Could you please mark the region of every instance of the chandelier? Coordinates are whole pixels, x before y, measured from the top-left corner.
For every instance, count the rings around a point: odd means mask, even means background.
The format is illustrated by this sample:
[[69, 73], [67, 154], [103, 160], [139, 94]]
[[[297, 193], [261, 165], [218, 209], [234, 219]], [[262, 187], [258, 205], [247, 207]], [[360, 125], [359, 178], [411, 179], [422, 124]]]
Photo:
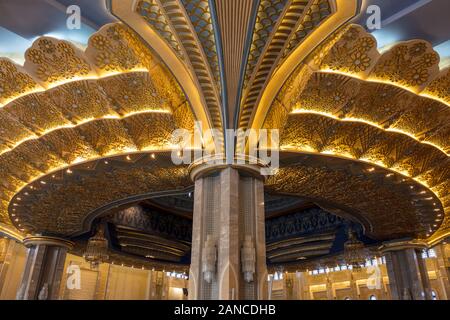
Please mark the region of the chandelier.
[[362, 266], [365, 264], [367, 255], [365, 247], [363, 242], [358, 239], [354, 231], [350, 229], [348, 235], [348, 240], [344, 244], [344, 253], [345, 261], [348, 266], [352, 266], [353, 270], [357, 271], [361, 270]]
[[104, 262], [109, 258], [108, 251], [108, 240], [105, 238], [103, 229], [100, 225], [97, 230], [96, 234], [88, 240], [88, 243], [86, 247], [86, 250], [83, 256], [86, 261], [90, 263], [91, 269], [97, 269], [100, 263]]

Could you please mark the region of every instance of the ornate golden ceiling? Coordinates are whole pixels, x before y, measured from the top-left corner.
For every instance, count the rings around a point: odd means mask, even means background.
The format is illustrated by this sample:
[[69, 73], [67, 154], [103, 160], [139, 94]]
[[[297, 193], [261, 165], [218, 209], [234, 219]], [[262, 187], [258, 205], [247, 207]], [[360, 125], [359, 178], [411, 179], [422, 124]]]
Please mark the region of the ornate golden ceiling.
[[346, 24], [357, 12], [357, 0], [244, 0], [234, 7], [230, 1], [184, 0], [111, 0], [111, 12], [124, 22], [105, 26], [91, 37], [87, 49], [83, 51], [67, 42], [47, 37], [40, 37], [27, 52], [24, 67], [5, 59], [0, 60], [0, 222], [27, 231], [72, 235], [86, 230], [85, 221], [90, 213], [103, 206], [134, 195], [185, 187], [190, 184], [186, 168], [172, 165], [166, 153], [175, 147], [170, 140], [172, 131], [178, 128], [193, 129], [194, 120], [202, 121], [204, 128], [280, 128], [282, 157], [287, 157], [277, 174], [268, 180], [267, 189], [279, 193], [300, 195], [337, 209], [360, 221], [371, 235], [379, 239], [407, 236], [426, 238], [431, 243], [450, 234], [450, 108], [450, 69], [439, 70], [439, 57], [426, 41], [417, 40], [401, 43], [382, 53], [378, 51], [375, 39], [360, 27]]

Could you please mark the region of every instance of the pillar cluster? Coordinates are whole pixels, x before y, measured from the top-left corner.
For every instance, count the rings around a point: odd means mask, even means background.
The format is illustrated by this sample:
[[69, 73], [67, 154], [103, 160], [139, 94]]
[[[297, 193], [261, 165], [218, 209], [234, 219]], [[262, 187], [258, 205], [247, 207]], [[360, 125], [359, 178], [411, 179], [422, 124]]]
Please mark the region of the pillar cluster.
[[189, 293], [189, 299], [222, 299], [226, 300], [245, 299], [262, 299], [267, 297], [267, 276], [265, 252], [264, 204], [263, 180], [260, 175], [258, 167], [249, 165], [219, 167], [203, 165], [193, 169], [191, 175], [195, 183], [195, 195], [193, 219], [193, 231]]

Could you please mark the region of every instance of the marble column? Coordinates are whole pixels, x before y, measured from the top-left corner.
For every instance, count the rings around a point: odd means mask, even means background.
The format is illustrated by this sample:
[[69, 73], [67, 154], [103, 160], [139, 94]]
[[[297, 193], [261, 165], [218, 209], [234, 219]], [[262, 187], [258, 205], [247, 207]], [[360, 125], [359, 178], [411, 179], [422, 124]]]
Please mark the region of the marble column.
[[191, 171], [191, 176], [195, 183], [192, 250], [189, 283], [189, 299], [218, 299], [225, 300], [248, 299], [252, 300], [267, 298], [267, 273], [265, 251], [264, 200], [263, 181], [260, 175], [259, 167], [250, 165], [217, 166], [204, 164], [196, 167]]
[[385, 256], [391, 294], [393, 300], [427, 300], [431, 299], [431, 292], [429, 279], [422, 253], [423, 249], [426, 249], [426, 244], [416, 241], [398, 241], [385, 243], [380, 249]]
[[17, 296], [17, 300], [57, 300], [59, 296], [61, 281], [64, 270], [65, 260], [67, 251], [72, 248], [73, 243], [67, 240], [54, 237], [34, 236], [24, 239], [24, 245], [28, 248], [28, 252], [26, 264]]

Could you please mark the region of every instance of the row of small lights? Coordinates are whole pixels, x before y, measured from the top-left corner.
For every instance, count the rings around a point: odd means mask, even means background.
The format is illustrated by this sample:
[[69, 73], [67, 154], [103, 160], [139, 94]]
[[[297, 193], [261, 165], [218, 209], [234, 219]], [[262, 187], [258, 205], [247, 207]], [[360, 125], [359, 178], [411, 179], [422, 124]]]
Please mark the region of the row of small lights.
[[[13, 213], [11, 215], [14, 219], [15, 222], [20, 222], [20, 219], [15, 215], [17, 214]], [[68, 174], [72, 174], [73, 172], [74, 171], [69, 168], [64, 171]], [[150, 158], [154, 160], [156, 159], [156, 155], [157, 154], [154, 153], [150, 154]], [[30, 184], [29, 189], [32, 190], [36, 190], [39, 188]], [[48, 183], [44, 180], [42, 180], [38, 182], [42, 185], [46, 185]], [[126, 157], [125, 155], [125, 160], [130, 161], [132, 160], [131, 156], [127, 155]], [[21, 231], [25, 231], [27, 229], [21, 228], [23, 224], [19, 223], [18, 224], [18, 225]], [[108, 165], [109, 161], [107, 160], [103, 160], [104, 164]], [[15, 201], [21, 201], [22, 199], [21, 197], [17, 197]], [[16, 207], [20, 205], [17, 203], [13, 203], [13, 206]], [[24, 196], [28, 196], [29, 194], [28, 192], [24, 192]], [[56, 178], [56, 177], [55, 173], [54, 175], [53, 173], [52, 178]], [[14, 208], [11, 211], [16, 212], [16, 208]]]
[[[315, 275], [327, 273], [336, 272], [347, 270], [353, 270], [353, 265], [342, 264], [337, 266], [333, 268], [326, 267], [308, 271], [309, 275]], [[386, 263], [385, 256], [373, 259], [367, 259], [364, 265], [361, 265], [361, 267], [365, 267], [382, 265]]]
[[[353, 270], [353, 266], [351, 265], [342, 264], [337, 266], [333, 268], [325, 267], [327, 268], [321, 268], [313, 270], [306, 270], [310, 276], [311, 275], [326, 274], [332, 272], [337, 272], [345, 270]], [[382, 258], [371, 259], [373, 260], [367, 259], [365, 265], [361, 267], [367, 267], [373, 265], [373, 266], [385, 264], [386, 263], [385, 258], [386, 257], [380, 257]], [[282, 280], [284, 278], [283, 273], [284, 272], [276, 272], [273, 274], [269, 274], [268, 277], [268, 282], [272, 279], [276, 281], [278, 280]], [[289, 272], [285, 271], [286, 275]]]

